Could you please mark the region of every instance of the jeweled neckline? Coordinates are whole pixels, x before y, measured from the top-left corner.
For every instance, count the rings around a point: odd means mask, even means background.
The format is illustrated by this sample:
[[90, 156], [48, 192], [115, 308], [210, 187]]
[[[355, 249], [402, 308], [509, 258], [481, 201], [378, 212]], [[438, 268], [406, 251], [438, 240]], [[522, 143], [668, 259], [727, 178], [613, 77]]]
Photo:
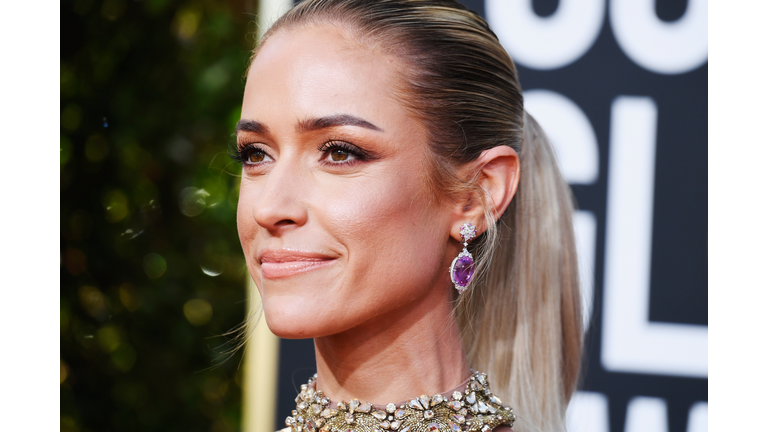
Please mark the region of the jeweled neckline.
[[489, 432], [499, 425], [505, 424], [511, 427], [515, 419], [514, 411], [502, 403], [500, 399], [490, 392], [486, 374], [474, 372], [467, 381], [463, 392], [458, 390], [454, 391], [450, 395], [438, 394], [431, 396], [423, 395], [398, 404], [392, 403], [382, 406], [354, 399], [338, 402], [334, 409], [331, 400], [314, 388], [316, 373], [307, 384], [301, 386], [301, 393], [296, 397], [297, 407], [286, 420], [286, 424], [295, 432], [474, 432]]

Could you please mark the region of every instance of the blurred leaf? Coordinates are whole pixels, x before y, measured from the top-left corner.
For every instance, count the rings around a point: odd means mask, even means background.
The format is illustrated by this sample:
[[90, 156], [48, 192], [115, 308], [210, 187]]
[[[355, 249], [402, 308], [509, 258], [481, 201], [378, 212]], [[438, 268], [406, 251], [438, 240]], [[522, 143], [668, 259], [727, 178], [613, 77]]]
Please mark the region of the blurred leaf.
[[187, 431], [238, 430], [240, 407], [240, 387], [235, 383], [238, 357], [211, 370], [224, 339], [210, 339], [239, 324], [245, 315], [244, 266], [235, 220], [240, 169], [225, 154], [240, 114], [245, 69], [250, 56], [255, 2], [243, 0], [65, 0], [61, 5], [60, 105], [61, 349], [61, 431], [183, 430]]

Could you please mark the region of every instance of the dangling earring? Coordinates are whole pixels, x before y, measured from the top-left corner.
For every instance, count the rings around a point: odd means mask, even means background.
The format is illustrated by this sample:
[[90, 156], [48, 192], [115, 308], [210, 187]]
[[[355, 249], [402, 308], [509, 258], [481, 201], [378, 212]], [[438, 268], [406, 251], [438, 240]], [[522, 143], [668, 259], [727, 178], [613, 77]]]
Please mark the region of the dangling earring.
[[460, 233], [462, 237], [464, 248], [453, 261], [450, 267], [450, 277], [460, 295], [468, 286], [472, 278], [474, 271], [474, 262], [473, 257], [467, 249], [468, 242], [476, 237], [476, 229], [471, 223], [464, 223], [461, 229]]

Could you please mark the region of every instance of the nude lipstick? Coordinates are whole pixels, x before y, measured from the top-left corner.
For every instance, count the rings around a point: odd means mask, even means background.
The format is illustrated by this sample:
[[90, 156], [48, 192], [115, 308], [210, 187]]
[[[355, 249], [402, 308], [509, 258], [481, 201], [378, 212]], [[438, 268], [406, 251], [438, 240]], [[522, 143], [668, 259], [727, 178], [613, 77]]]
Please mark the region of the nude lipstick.
[[263, 277], [267, 279], [279, 279], [301, 274], [326, 267], [333, 263], [336, 259], [325, 255], [317, 253], [284, 249], [271, 250], [267, 249], [258, 254], [258, 260], [261, 266]]

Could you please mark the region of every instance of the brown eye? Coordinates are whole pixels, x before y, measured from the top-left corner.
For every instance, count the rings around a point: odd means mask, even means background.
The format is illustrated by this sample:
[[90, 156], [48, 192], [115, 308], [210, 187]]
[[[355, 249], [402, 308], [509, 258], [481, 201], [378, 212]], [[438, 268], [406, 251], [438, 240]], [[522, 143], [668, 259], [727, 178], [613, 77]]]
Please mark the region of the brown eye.
[[254, 163], [262, 162], [264, 160], [265, 154], [264, 152], [256, 150], [251, 152], [248, 157], [249, 162]]
[[331, 157], [333, 161], [340, 162], [345, 161], [349, 158], [350, 152], [346, 150], [342, 149], [335, 149], [331, 151]]

